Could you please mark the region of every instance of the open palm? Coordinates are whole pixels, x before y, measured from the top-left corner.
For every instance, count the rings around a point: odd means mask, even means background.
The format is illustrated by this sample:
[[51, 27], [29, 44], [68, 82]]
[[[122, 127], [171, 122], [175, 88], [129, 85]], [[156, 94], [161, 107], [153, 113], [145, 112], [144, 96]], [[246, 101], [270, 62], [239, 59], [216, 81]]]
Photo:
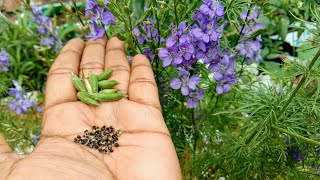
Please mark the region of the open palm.
[[[0, 179], [120, 179], [153, 179], [182, 179], [178, 160], [169, 133], [162, 117], [157, 88], [149, 61], [145, 56], [139, 55], [134, 58], [130, 68], [124, 49], [124, 44], [116, 38], [108, 40], [104, 38], [96, 41], [89, 40], [87, 44], [78, 39], [71, 40], [63, 49], [50, 70], [47, 84], [45, 110], [44, 115], [41, 139], [33, 153], [27, 156], [16, 155], [12, 153], [2, 137], [0, 135]], [[82, 72], [86, 76], [91, 72], [98, 74], [111, 67], [114, 71], [111, 78], [121, 82], [116, 88], [128, 95], [128, 99], [123, 99], [119, 101], [103, 103], [97, 107], [88, 106], [77, 100], [76, 91], [73, 87], [70, 76], [71, 71], [81, 76]], [[120, 147], [116, 148], [112, 154], [102, 154], [95, 150], [72, 142], [75, 136], [83, 134], [83, 130], [91, 130], [92, 125], [101, 126], [112, 126], [124, 132], [119, 139]]]

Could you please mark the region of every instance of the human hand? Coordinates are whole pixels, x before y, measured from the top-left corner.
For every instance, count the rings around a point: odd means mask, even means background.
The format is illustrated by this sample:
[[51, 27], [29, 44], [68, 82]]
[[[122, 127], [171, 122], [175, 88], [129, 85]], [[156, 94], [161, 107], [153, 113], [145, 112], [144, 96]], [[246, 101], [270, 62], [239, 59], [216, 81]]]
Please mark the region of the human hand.
[[[172, 141], [161, 112], [157, 88], [149, 61], [145, 56], [141, 55], [134, 57], [130, 68], [124, 48], [124, 43], [115, 38], [108, 40], [104, 38], [96, 41], [90, 40], [85, 44], [82, 40], [76, 39], [69, 41], [63, 49], [51, 68], [48, 77], [44, 113], [40, 140], [33, 153], [29, 155], [17, 155], [11, 152], [10, 148], [0, 134], [0, 179], [114, 179], [137, 180], [149, 179], [154, 180], [158, 179], [173, 180], [178, 180], [182, 178], [178, 160]], [[81, 76], [82, 70], [86, 78], [91, 71], [97, 75], [110, 68], [115, 70], [110, 79], [117, 80], [120, 84], [115, 87], [121, 92], [128, 95], [128, 99], [123, 99], [119, 101], [102, 103], [97, 107], [89, 106], [77, 100], [75, 87], [73, 87], [70, 74], [72, 72]], [[110, 154], [101, 154], [96, 150], [77, 144], [73, 140], [75, 136], [83, 134], [83, 130], [91, 130], [92, 125], [101, 126], [112, 126], [124, 132], [119, 139], [120, 146]]]

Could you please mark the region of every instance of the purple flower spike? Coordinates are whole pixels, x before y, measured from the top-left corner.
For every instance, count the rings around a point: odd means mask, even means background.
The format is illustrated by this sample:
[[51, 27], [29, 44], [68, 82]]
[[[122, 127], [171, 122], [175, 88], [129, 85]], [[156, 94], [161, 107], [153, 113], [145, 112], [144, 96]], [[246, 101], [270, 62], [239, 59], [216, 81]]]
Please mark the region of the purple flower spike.
[[32, 13], [31, 17], [35, 22], [37, 25], [37, 29], [39, 34], [41, 38], [40, 45], [45, 47], [52, 48], [57, 52], [62, 45], [57, 32], [55, 28], [53, 27], [52, 22], [50, 17], [45, 16], [40, 8], [36, 6], [33, 6], [31, 11]]
[[98, 26], [98, 24], [94, 21], [91, 23], [89, 23], [89, 26], [91, 30], [91, 34], [87, 35], [87, 38], [94, 38], [92, 39], [96, 40], [103, 37], [105, 34], [105, 29], [102, 27]]
[[200, 79], [199, 75], [194, 75], [190, 78], [189, 79], [190, 74], [184, 69], [181, 69], [178, 74], [180, 78], [173, 78], [170, 83], [170, 85], [173, 89], [177, 89], [176, 90], [181, 88], [181, 91], [184, 96], [185, 96], [189, 95], [190, 91], [190, 90], [194, 90], [196, 89], [196, 85], [200, 83], [201, 79]]
[[6, 72], [10, 69], [8, 67], [9, 65], [9, 56], [7, 52], [6, 53], [6, 49], [2, 48], [0, 52], [0, 73], [2, 72]]

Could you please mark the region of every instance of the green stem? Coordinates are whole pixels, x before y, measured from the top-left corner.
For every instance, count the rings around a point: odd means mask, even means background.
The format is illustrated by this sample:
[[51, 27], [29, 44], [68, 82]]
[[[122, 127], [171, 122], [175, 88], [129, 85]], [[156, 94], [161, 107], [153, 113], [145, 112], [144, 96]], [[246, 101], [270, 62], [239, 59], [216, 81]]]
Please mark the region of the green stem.
[[85, 25], [79, 13], [77, 5], [75, 0], [73, 0], [73, 4], [76, 11], [76, 14], [79, 20], [82, 25], [82, 26], [86, 26]]
[[[302, 78], [299, 83], [290, 96], [288, 100], [284, 106], [282, 108], [277, 116], [277, 119], [279, 119], [283, 114], [289, 105], [290, 104], [297, 93], [298, 91], [304, 83], [306, 81], [308, 74], [304, 74]], [[307, 70], [310, 71], [317, 60], [319, 58], [320, 54], [320, 48], [317, 53], [312, 60], [309, 65]]]
[[174, 7], [175, 21], [176, 26], [177, 28], [179, 23], [178, 20], [177, 7], [177, 2], [178, 1], [174, 0]]
[[309, 144], [313, 144], [319, 146], [320, 146], [320, 142], [318, 142], [314, 140], [304, 137], [298, 134], [294, 133], [282, 128], [278, 127], [274, 125], [271, 126], [279, 131], [292, 136], [294, 137], [302, 140], [309, 143]]
[[194, 117], [194, 109], [192, 109], [192, 111], [191, 115], [192, 115], [191, 119], [194, 132], [194, 136], [193, 151], [192, 162], [192, 166], [194, 166], [194, 163], [196, 155], [197, 143], [198, 137], [198, 133], [195, 120]]
[[142, 50], [140, 46], [139, 47], [139, 43], [134, 35], [133, 37], [132, 35], [133, 33], [132, 32], [134, 28], [133, 25], [131, 15], [128, 15], [129, 24], [130, 28], [130, 35], [133, 39], [138, 48], [140, 52], [138, 53], [142, 53]]

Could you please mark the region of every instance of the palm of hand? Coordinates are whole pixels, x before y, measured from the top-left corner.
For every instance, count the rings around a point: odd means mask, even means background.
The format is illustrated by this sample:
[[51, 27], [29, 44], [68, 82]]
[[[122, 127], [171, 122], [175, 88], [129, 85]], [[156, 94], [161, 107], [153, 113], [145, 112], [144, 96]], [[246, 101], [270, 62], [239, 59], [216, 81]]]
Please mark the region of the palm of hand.
[[[59, 103], [46, 109], [44, 116], [41, 139], [33, 153], [28, 156], [20, 156], [7, 153], [0, 155], [0, 162], [5, 162], [0, 164], [0, 174], [9, 179], [99, 179], [181, 179], [179, 164], [176, 155], [170, 136], [165, 124], [160, 110], [154, 106], [132, 101], [127, 99], [124, 99], [119, 101], [103, 103], [97, 107], [88, 106], [81, 102], [69, 102]], [[101, 126], [113, 126], [117, 129], [121, 129], [123, 133], [119, 139], [120, 147], [116, 148], [112, 154], [103, 154], [94, 149], [90, 149], [85, 146], [77, 144], [73, 141], [75, 136], [83, 134], [83, 130], [91, 130], [92, 125]]]

